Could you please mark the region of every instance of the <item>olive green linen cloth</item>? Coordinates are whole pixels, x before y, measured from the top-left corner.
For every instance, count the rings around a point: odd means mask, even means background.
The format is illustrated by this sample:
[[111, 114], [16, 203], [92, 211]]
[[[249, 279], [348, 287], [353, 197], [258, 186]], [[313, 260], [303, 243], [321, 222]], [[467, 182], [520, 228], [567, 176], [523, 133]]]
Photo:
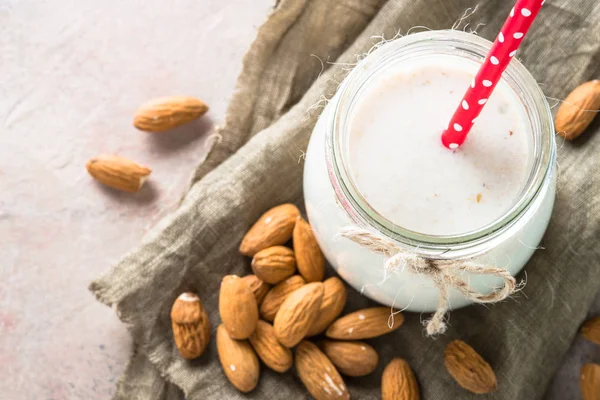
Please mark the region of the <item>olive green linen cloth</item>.
[[[116, 399], [182, 399], [184, 395], [191, 400], [220, 399], [301, 399], [310, 398], [294, 371], [280, 375], [263, 367], [259, 386], [251, 393], [243, 396], [228, 383], [220, 367], [213, 339], [206, 354], [192, 362], [180, 358], [173, 344], [169, 313], [172, 303], [181, 291], [192, 290], [200, 294], [210, 316], [213, 333], [219, 323], [217, 307], [220, 279], [227, 274], [248, 274], [250, 261], [236, 251], [244, 233], [263, 211], [282, 202], [302, 203], [303, 154], [320, 109], [314, 106], [324, 97], [331, 97], [350, 66], [382, 37], [391, 38], [416, 26], [438, 29], [449, 29], [467, 8], [477, 6], [477, 12], [459, 27], [476, 28], [479, 35], [492, 41], [513, 4], [513, 0], [282, 0], [275, 6], [244, 59], [244, 65], [222, 129], [222, 139], [197, 169], [179, 208], [157, 225], [136, 249], [89, 286], [101, 302], [116, 308], [120, 318], [130, 326], [136, 349], [117, 390]], [[554, 214], [542, 245], [526, 267], [528, 286], [515, 298], [487, 307], [476, 305], [452, 312], [448, 333], [434, 340], [424, 336], [420, 315], [407, 313], [405, 325], [392, 334], [370, 341], [381, 354], [380, 366], [370, 377], [345, 379], [353, 399], [379, 399], [382, 368], [394, 356], [408, 359], [419, 379], [423, 399], [470, 399], [475, 397], [457, 386], [443, 368], [443, 349], [450, 340], [459, 338], [468, 342], [488, 360], [496, 372], [500, 389], [488, 399], [532, 400], [541, 398], [553, 373], [561, 361], [600, 286], [600, 184], [600, 117], [585, 135], [572, 144], [559, 140], [559, 185]], [[518, 56], [539, 82], [548, 97], [563, 98], [580, 83], [600, 76], [600, 4], [595, 0], [547, 0]], [[374, 304], [351, 290], [346, 311]]]

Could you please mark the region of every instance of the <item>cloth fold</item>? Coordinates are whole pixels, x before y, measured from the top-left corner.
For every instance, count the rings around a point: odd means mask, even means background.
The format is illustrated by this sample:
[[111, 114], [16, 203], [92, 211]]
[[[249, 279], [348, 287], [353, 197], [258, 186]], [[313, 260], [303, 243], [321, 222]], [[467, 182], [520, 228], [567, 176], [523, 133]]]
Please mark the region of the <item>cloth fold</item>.
[[[190, 362], [179, 357], [173, 342], [169, 316], [170, 307], [181, 291], [197, 291], [208, 311], [214, 331], [219, 322], [217, 302], [219, 284], [224, 274], [249, 274], [249, 261], [236, 251], [244, 233], [264, 210], [287, 201], [302, 205], [302, 158], [323, 99], [331, 97], [351, 66], [383, 37], [390, 38], [415, 26], [448, 30], [470, 6], [478, 9], [461, 27], [478, 27], [479, 35], [492, 40], [513, 3], [501, 0], [282, 0], [275, 7], [244, 59], [244, 65], [220, 135], [204, 162], [196, 169], [193, 180], [178, 209], [158, 224], [144, 239], [141, 245], [89, 286], [100, 301], [116, 308], [121, 319], [130, 325], [136, 348], [119, 386], [115, 399], [182, 399], [182, 391], [188, 399], [303, 399], [309, 396], [294, 373], [279, 374], [262, 367], [260, 385], [251, 393], [243, 396], [227, 382], [219, 364], [214, 339], [203, 357]], [[382, 367], [393, 357], [405, 357], [417, 373], [424, 399], [476, 398], [457, 386], [443, 370], [443, 347], [457, 337], [468, 342], [486, 358], [497, 373], [500, 388], [489, 399], [540, 399], [552, 374], [568, 348], [600, 284], [600, 275], [591, 270], [600, 264], [597, 241], [600, 236], [600, 203], [598, 179], [600, 140], [598, 120], [586, 134], [573, 144], [561, 142], [559, 188], [554, 214], [543, 244], [546, 250], [538, 250], [526, 267], [528, 284], [519, 297], [486, 308], [478, 305], [454, 311], [447, 334], [435, 340], [424, 337], [419, 314], [408, 314], [404, 326], [393, 334], [370, 341], [381, 355], [381, 366], [369, 377], [345, 379], [353, 398], [378, 399]], [[561, 98], [580, 83], [600, 76], [600, 4], [593, 0], [548, 0], [518, 56], [540, 83], [548, 97]], [[346, 311], [374, 304], [351, 290]]]

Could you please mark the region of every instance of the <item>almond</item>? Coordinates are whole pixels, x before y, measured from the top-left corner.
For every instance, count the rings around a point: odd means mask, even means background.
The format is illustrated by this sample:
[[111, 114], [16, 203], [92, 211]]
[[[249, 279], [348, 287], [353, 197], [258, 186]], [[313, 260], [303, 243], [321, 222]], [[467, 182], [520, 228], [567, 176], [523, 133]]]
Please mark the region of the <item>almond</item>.
[[293, 359], [291, 350], [281, 345], [276, 338], [273, 326], [267, 322], [259, 320], [256, 330], [248, 339], [261, 360], [270, 368], [275, 371], [282, 373], [288, 370], [292, 366]]
[[324, 340], [321, 344], [321, 348], [325, 354], [333, 363], [341, 374], [354, 377], [358, 377], [367, 375], [373, 372], [376, 368], [380, 359], [374, 348], [364, 342], [354, 341], [340, 341]]
[[233, 339], [246, 339], [253, 333], [256, 327], [258, 319], [258, 307], [254, 294], [250, 289], [245, 281], [235, 275], [228, 275], [223, 278], [220, 289], [219, 302], [219, 311], [223, 324]]
[[245, 235], [241, 243], [239, 250], [242, 254], [249, 256], [253, 256], [258, 252], [271, 246], [282, 245], [291, 238], [297, 216], [299, 216], [299, 210], [294, 204], [284, 204], [273, 208], [264, 213]]
[[392, 332], [399, 328], [404, 322], [404, 316], [400, 313], [387, 307], [374, 307], [356, 311], [340, 318], [331, 324], [326, 332], [326, 336], [333, 339], [350, 340], [355, 340], [373, 338], [388, 333]]
[[304, 280], [300, 275], [295, 275], [291, 277], [273, 287], [266, 295], [263, 300], [260, 307], [260, 315], [262, 319], [271, 322], [273, 321], [281, 305], [285, 300], [287, 296], [305, 284]]
[[581, 370], [580, 381], [581, 392], [583, 400], [600, 400], [600, 365], [591, 363], [588, 363], [583, 366]]
[[333, 277], [323, 281], [323, 287], [324, 293], [323, 298], [319, 312], [315, 320], [312, 324], [307, 334], [308, 337], [319, 334], [326, 330], [331, 323], [340, 315], [345, 305], [347, 297], [347, 292], [345, 286], [341, 280], [337, 277]]
[[242, 279], [254, 293], [256, 300], [258, 306], [260, 306], [263, 300], [267, 293], [271, 289], [271, 285], [264, 282], [254, 275], [249, 275], [242, 277]]
[[302, 341], [296, 348], [295, 366], [298, 374], [301, 380], [309, 392], [315, 400], [349, 399], [350, 396], [342, 378], [326, 355], [321, 352], [317, 346], [310, 342], [306, 341]]
[[484, 394], [497, 390], [497, 382], [495, 373], [490, 366], [474, 349], [464, 342], [459, 340], [454, 340], [447, 345], [444, 352], [444, 361], [446, 368], [450, 374], [461, 387], [476, 394]]
[[558, 133], [566, 139], [572, 140], [581, 135], [594, 119], [600, 109], [600, 80], [594, 80], [585, 83], [574, 89], [565, 99], [557, 111], [555, 119], [555, 128]]
[[382, 377], [382, 400], [420, 400], [420, 395], [418, 385], [416, 379], [412, 370], [405, 360], [398, 358], [394, 358], [384, 369]]
[[98, 181], [106, 185], [119, 190], [130, 192], [138, 192], [142, 187], [146, 179], [152, 172], [150, 168], [143, 166], [123, 157], [115, 155], [100, 155], [89, 160], [86, 164], [86, 168], [90, 175]]
[[200, 117], [208, 111], [208, 106], [202, 101], [196, 98], [187, 96], [169, 96], [155, 99], [141, 106], [135, 113], [133, 123], [135, 127], [141, 130], [151, 132], [162, 132], [179, 126]]
[[581, 328], [580, 332], [584, 338], [596, 344], [600, 344], [600, 316], [596, 316], [586, 321]]
[[254, 273], [258, 278], [270, 284], [276, 284], [288, 278], [296, 272], [296, 262], [293, 250], [283, 246], [274, 246], [260, 251], [254, 255], [251, 265]]
[[180, 295], [173, 304], [171, 311], [172, 326], [175, 344], [181, 356], [187, 359], [193, 359], [202, 355], [208, 345], [210, 338], [210, 324], [207, 313], [198, 296], [194, 293], [187, 292]]
[[324, 258], [314, 235], [311, 227], [302, 217], [298, 216], [296, 222], [293, 232], [293, 243], [296, 256], [297, 267], [300, 275], [304, 277], [307, 282], [313, 282], [322, 281], [325, 273], [325, 267]]
[[217, 349], [220, 361], [225, 374], [230, 382], [239, 390], [243, 392], [249, 392], [255, 388], [259, 380], [260, 368], [257, 357], [247, 340], [236, 340], [232, 339], [223, 325], [220, 325], [217, 329], [216, 335]]
[[323, 284], [320, 282], [313, 282], [305, 285], [293, 292], [285, 299], [275, 317], [274, 324], [275, 335], [280, 343], [287, 347], [293, 347], [303, 339], [308, 331], [312, 322], [317, 315], [323, 298]]

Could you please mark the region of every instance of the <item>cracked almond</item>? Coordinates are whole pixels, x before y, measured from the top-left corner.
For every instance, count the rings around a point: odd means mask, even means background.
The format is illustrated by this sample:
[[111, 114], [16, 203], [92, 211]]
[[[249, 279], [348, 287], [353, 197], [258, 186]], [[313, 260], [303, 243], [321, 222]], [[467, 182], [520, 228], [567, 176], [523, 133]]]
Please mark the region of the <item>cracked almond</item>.
[[173, 304], [171, 311], [171, 317], [174, 340], [177, 348], [182, 357], [186, 359], [193, 359], [201, 356], [204, 352], [210, 340], [210, 324], [207, 313], [199, 298], [195, 293], [188, 292], [180, 295]]

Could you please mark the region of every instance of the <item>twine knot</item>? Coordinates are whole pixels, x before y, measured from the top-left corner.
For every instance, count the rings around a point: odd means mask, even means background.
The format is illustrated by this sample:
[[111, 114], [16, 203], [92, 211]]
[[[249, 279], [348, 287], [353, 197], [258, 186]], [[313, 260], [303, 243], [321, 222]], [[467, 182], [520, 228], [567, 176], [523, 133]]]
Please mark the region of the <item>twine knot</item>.
[[[392, 241], [367, 230], [356, 227], [345, 227], [340, 232], [341, 236], [351, 240], [372, 252], [386, 256], [385, 268], [386, 272], [392, 272], [396, 270], [407, 270], [414, 274], [427, 277], [432, 281], [439, 291], [440, 296], [437, 310], [430, 320], [425, 321], [426, 329], [428, 336], [444, 333], [447, 327], [444, 319], [449, 307], [449, 289], [454, 288], [470, 300], [477, 303], [493, 303], [501, 301], [513, 294], [520, 288], [515, 279], [507, 270], [498, 267], [482, 265], [463, 260], [447, 260], [423, 258], [402, 249]], [[472, 274], [496, 276], [503, 279], [503, 284], [490, 293], [484, 294], [475, 290], [464, 280], [457, 275], [461, 272], [467, 272]]]

